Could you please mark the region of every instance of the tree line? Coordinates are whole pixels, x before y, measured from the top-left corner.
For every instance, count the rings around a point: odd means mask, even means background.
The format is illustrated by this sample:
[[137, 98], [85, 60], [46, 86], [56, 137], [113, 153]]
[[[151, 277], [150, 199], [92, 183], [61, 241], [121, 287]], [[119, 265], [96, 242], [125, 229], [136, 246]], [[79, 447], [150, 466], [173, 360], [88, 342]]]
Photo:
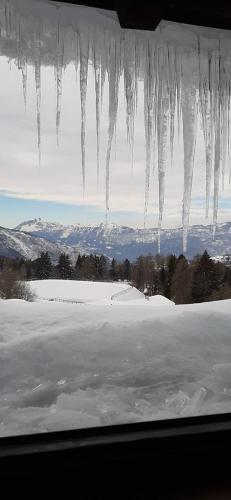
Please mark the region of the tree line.
[[[214, 262], [206, 251], [201, 255], [196, 256], [191, 261], [187, 260], [183, 254], [178, 257], [174, 255], [164, 256], [159, 255], [153, 256], [141, 256], [134, 262], [130, 262], [127, 258], [123, 261], [112, 260], [102, 255], [78, 255], [75, 263], [72, 262], [68, 254], [62, 253], [56, 265], [52, 263], [48, 252], [42, 252], [38, 258], [34, 260], [0, 258], [0, 297], [11, 298], [9, 290], [13, 285], [17, 288], [20, 282], [25, 282], [29, 280], [57, 279], [72, 280], [113, 281], [126, 281], [149, 296], [159, 294], [163, 295], [178, 304], [192, 303], [231, 298], [231, 267], [221, 262]], [[5, 286], [5, 293], [1, 291]], [[14, 297], [16, 292], [12, 292]]]

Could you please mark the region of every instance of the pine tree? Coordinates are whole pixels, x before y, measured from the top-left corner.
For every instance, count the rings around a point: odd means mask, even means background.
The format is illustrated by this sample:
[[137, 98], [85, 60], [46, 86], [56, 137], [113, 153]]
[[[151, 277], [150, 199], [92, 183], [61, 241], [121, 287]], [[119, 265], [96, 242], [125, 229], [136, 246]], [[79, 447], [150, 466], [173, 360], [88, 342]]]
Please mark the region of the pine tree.
[[[177, 259], [175, 256], [176, 255], [170, 255], [168, 258], [167, 262], [166, 277], [166, 282], [164, 291], [164, 295], [168, 298], [171, 299], [171, 294], [172, 282], [175, 271], [176, 271]], [[181, 257], [180, 255], [179, 259]]]
[[73, 270], [71, 264], [70, 259], [68, 254], [62, 253], [59, 258], [59, 261], [57, 267], [58, 272], [60, 280], [61, 279], [72, 279], [73, 275]]
[[191, 271], [190, 266], [186, 258], [181, 254], [177, 260], [175, 272], [172, 278], [171, 293], [171, 297], [173, 301], [177, 304], [184, 304], [192, 302], [191, 289]]
[[164, 266], [162, 266], [159, 273], [160, 289], [161, 294], [165, 295], [165, 293], [167, 282], [167, 272]]
[[34, 261], [33, 260], [33, 265], [35, 278], [41, 280], [50, 278], [52, 273], [52, 265], [48, 252], [41, 252], [40, 257]]
[[216, 272], [216, 267], [206, 250], [201, 257], [197, 259], [197, 260], [194, 264], [193, 268], [192, 289], [192, 294], [193, 302], [203, 302], [209, 300], [212, 292], [218, 289], [218, 286]]
[[100, 280], [104, 280], [108, 279], [108, 261], [105, 256], [101, 255], [99, 261], [99, 278]]
[[116, 265], [116, 261], [113, 257], [111, 264], [110, 271], [110, 279], [113, 281], [117, 281], [118, 279], [118, 275]]
[[143, 256], [139, 256], [136, 262], [135, 271], [135, 286], [141, 291], [143, 291], [145, 287], [145, 271], [144, 258]]
[[123, 267], [124, 280], [129, 281], [131, 280], [131, 265], [129, 260], [127, 259], [125, 259]]

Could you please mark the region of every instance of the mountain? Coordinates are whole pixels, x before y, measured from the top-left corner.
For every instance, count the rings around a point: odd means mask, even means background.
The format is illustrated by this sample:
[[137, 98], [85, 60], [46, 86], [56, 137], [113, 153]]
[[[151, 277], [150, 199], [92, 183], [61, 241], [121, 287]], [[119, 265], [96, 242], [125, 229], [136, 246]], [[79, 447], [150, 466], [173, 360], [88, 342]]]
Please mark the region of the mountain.
[[69, 254], [73, 261], [75, 260], [79, 252], [77, 248], [68, 247], [67, 245], [54, 242], [48, 240], [44, 238], [24, 232], [0, 227], [0, 256], [3, 256], [13, 258], [22, 257], [26, 259], [35, 259], [39, 256], [42, 251], [49, 252], [51, 259], [54, 263], [58, 260], [59, 256], [63, 251]]
[[[103, 254], [109, 257], [113, 257], [119, 260], [127, 258], [134, 261], [140, 254], [158, 254], [157, 233], [157, 228], [145, 229], [135, 229], [130, 227], [111, 224], [107, 226], [100, 224], [96, 226], [91, 226], [71, 225], [67, 226], [57, 223], [44, 221], [40, 219], [35, 219], [21, 223], [15, 229], [18, 231], [23, 231], [36, 236], [48, 239], [49, 241], [74, 248], [81, 248], [81, 252]], [[218, 224], [216, 233], [213, 240], [212, 225], [205, 226], [201, 225], [192, 226], [189, 231], [187, 257], [191, 258], [197, 254], [201, 254], [206, 249], [211, 256], [224, 255], [231, 254], [231, 222]], [[161, 254], [168, 254], [173, 253], [176, 255], [182, 254], [182, 232], [181, 228], [163, 230], [161, 238]]]

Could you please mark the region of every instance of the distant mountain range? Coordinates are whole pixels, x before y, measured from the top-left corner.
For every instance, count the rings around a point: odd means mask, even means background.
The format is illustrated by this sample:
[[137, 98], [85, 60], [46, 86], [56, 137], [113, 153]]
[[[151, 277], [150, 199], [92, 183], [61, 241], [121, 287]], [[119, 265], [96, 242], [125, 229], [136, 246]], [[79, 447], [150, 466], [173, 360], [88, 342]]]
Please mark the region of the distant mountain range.
[[0, 256], [3, 256], [13, 258], [22, 258], [34, 260], [39, 256], [42, 251], [48, 252], [53, 262], [57, 262], [59, 257], [62, 252], [68, 253], [74, 262], [81, 250], [77, 247], [73, 248], [67, 245], [54, 242], [39, 236], [17, 230], [14, 230], [0, 227]]
[[[107, 226], [100, 224], [96, 226], [64, 225], [39, 219], [33, 219], [20, 224], [13, 230], [0, 228], [0, 254], [6, 252], [10, 255], [18, 254], [32, 258], [40, 254], [41, 250], [46, 250], [50, 253], [53, 260], [57, 260], [57, 256], [63, 251], [68, 252], [73, 258], [79, 253], [94, 253], [101, 254], [121, 260], [128, 258], [134, 261], [140, 254], [158, 254], [157, 233], [157, 228], [145, 229], [140, 228], [136, 229], [130, 227], [111, 224]], [[231, 222], [218, 224], [215, 238], [213, 238], [211, 225], [205, 226], [201, 225], [193, 226], [189, 229], [187, 257], [191, 258], [197, 254], [201, 254], [206, 249], [211, 256], [219, 256], [231, 254]], [[182, 232], [181, 228], [162, 230], [161, 243], [161, 254], [182, 254]]]
[[[74, 263], [79, 253], [91, 253], [104, 254], [110, 258], [114, 257], [119, 260], [129, 259], [134, 260], [140, 255], [157, 254], [158, 250], [157, 239], [157, 229], [134, 229], [129, 227], [112, 224], [107, 226], [100, 224], [96, 226], [89, 226], [73, 225], [65, 226], [61, 224], [36, 219], [20, 223], [15, 229], [0, 228], [0, 256], [5, 256], [13, 258], [21, 257], [32, 260], [38, 257], [42, 251], [48, 251], [53, 262], [57, 262], [59, 255], [63, 252], [68, 253]], [[197, 254], [201, 254], [206, 249], [211, 256], [231, 255], [231, 222], [227, 222], [218, 225], [214, 240], [211, 226], [194, 226], [189, 230], [187, 257], [191, 258]], [[161, 253], [166, 255], [172, 253], [178, 255], [182, 253], [182, 233], [181, 228], [163, 230], [161, 238]]]

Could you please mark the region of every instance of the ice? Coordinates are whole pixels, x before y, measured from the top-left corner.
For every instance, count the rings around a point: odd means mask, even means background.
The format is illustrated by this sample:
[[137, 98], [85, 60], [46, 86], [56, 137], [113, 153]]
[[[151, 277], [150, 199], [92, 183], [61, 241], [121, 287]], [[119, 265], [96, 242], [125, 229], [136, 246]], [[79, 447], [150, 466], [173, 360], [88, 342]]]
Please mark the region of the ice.
[[110, 183], [110, 158], [111, 154], [112, 142], [114, 136], [116, 123], [118, 104], [119, 81], [120, 77], [121, 68], [120, 64], [121, 60], [121, 46], [120, 39], [110, 37], [108, 48], [108, 65], [109, 91], [109, 100], [108, 109], [109, 117], [108, 138], [108, 142], [106, 158], [106, 177], [105, 181], [106, 197], [106, 216], [108, 215], [109, 207]]
[[88, 72], [89, 50], [89, 41], [87, 32], [80, 31], [80, 86], [81, 108], [81, 141], [82, 163], [82, 174], [83, 190], [83, 194], [85, 194], [86, 174], [86, 157], [85, 145], [86, 123], [86, 106], [87, 84]]
[[40, 46], [41, 42], [40, 33], [39, 33], [36, 40], [35, 41], [35, 78], [36, 96], [37, 118], [37, 139], [38, 145], [39, 163], [39, 167], [41, 163], [41, 63]]
[[[1, 331], [0, 354], [1, 371], [0, 380], [0, 436], [47, 431], [171, 418], [231, 411], [231, 393], [230, 300], [182, 306], [166, 307], [157, 296], [158, 307], [147, 306], [148, 300], [142, 299], [146, 305], [136, 307], [136, 301], [121, 290], [121, 298], [127, 299], [98, 304], [91, 300], [92, 286], [79, 284], [79, 290], [83, 289], [84, 303], [80, 304], [39, 300], [33, 303], [27, 303], [21, 300], [0, 301], [0, 327]], [[111, 296], [108, 287], [123, 287], [125, 291], [127, 284], [99, 283], [94, 291], [95, 297], [100, 293], [100, 284], [106, 297]], [[74, 283], [65, 281], [72, 297]], [[53, 292], [59, 288], [53, 284]], [[110, 304], [117, 301], [116, 307]]]
[[146, 220], [148, 208], [149, 196], [150, 173], [151, 161], [151, 147], [153, 131], [153, 115], [154, 83], [154, 79], [153, 56], [151, 48], [148, 43], [144, 54], [145, 60], [145, 65], [144, 88], [144, 122], [145, 130], [146, 152], [145, 180], [145, 193], [144, 216], [144, 229], [146, 225]]
[[160, 76], [158, 94], [158, 119], [157, 128], [158, 142], [158, 171], [159, 193], [159, 209], [158, 232], [158, 250], [160, 254], [160, 233], [162, 225], [163, 212], [164, 208], [165, 182], [165, 176], [167, 157], [167, 139], [168, 133], [169, 111], [169, 102], [168, 81], [169, 75], [166, 69], [167, 67], [167, 52], [162, 50], [161, 50], [159, 54], [159, 72]]
[[57, 94], [56, 115], [56, 129], [57, 145], [59, 145], [59, 130], [60, 126], [61, 110], [62, 87], [62, 78], [64, 62], [64, 40], [61, 39], [60, 27], [58, 23], [57, 30], [57, 63], [55, 75], [56, 79]]
[[126, 31], [125, 34], [124, 59], [125, 62], [124, 67], [124, 82], [126, 102], [126, 111], [127, 137], [131, 152], [131, 157], [132, 169], [133, 171], [133, 167], [134, 141], [134, 124], [136, 104], [136, 98], [137, 94], [135, 82], [136, 82], [136, 39], [134, 33]]
[[164, 206], [165, 184], [168, 163], [173, 163], [176, 120], [178, 127], [178, 138], [183, 130], [184, 153], [184, 185], [182, 215], [184, 251], [187, 244], [187, 234], [190, 221], [190, 208], [198, 118], [201, 118], [205, 149], [205, 169], [206, 174], [205, 189], [206, 195], [205, 212], [208, 217], [211, 181], [214, 176], [213, 203], [213, 220], [214, 232], [217, 222], [220, 185], [224, 188], [226, 180], [226, 169], [229, 162], [231, 69], [231, 37], [228, 31], [185, 25], [162, 21], [155, 31], [123, 30], [120, 26], [116, 13], [82, 6], [59, 4], [45, 0], [0, 0], [0, 53], [15, 63], [22, 74], [23, 95], [25, 104], [27, 95], [27, 65], [34, 65], [35, 75], [37, 119], [37, 138], [40, 163], [41, 157], [41, 69], [44, 65], [54, 66], [57, 92], [56, 117], [56, 134], [59, 141], [63, 71], [68, 64], [74, 63], [80, 78], [82, 176], [84, 193], [86, 186], [86, 102], [89, 64], [93, 66], [95, 81], [95, 104], [97, 149], [96, 153], [97, 175], [97, 184], [99, 184], [100, 156], [100, 105], [103, 101], [104, 82], [108, 79], [109, 89], [108, 116], [109, 120], [105, 169], [105, 204], [107, 216], [110, 208], [110, 176], [112, 143], [115, 136], [120, 82], [123, 77], [126, 103], [126, 125], [132, 165], [134, 161], [134, 133], [139, 90], [143, 84], [144, 102], [144, 122], [146, 150], [144, 197], [144, 226], [148, 210], [151, 163], [154, 170], [158, 151], [159, 215], [159, 248]]
[[187, 247], [187, 234], [189, 223], [190, 209], [193, 174], [194, 161], [197, 127], [197, 94], [199, 73], [198, 68], [198, 62], [195, 58], [193, 52], [190, 57], [188, 53], [188, 64], [185, 64], [184, 56], [182, 56], [182, 108], [183, 130], [184, 152], [184, 185], [182, 217], [183, 235], [183, 250], [186, 251]]
[[96, 125], [97, 147], [97, 188], [99, 188], [99, 184], [100, 162], [99, 156], [100, 152], [100, 102], [101, 80], [100, 59], [100, 54], [96, 41], [94, 49], [94, 59], [93, 57], [94, 63], [95, 84], [96, 106]]

